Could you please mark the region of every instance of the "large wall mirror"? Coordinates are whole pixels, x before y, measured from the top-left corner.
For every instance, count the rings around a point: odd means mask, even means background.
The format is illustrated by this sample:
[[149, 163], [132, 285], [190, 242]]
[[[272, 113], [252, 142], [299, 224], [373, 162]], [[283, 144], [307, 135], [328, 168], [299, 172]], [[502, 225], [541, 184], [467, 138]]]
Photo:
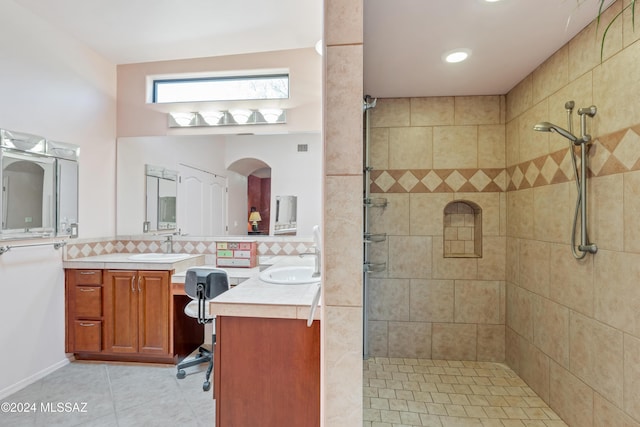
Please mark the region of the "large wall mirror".
[[[153, 220], [147, 217], [147, 188], [154, 184], [147, 184], [148, 175], [142, 175], [146, 165], [155, 165], [178, 173], [176, 199], [175, 228], [191, 236], [246, 236], [252, 234], [252, 224], [249, 220], [251, 203], [255, 203], [249, 192], [251, 175], [269, 169], [269, 191], [260, 213], [262, 221], [258, 223], [261, 236], [292, 235], [311, 238], [314, 225], [321, 224], [322, 141], [319, 133], [277, 135], [211, 135], [119, 138], [117, 154], [117, 234], [122, 235], [141, 234], [141, 223]], [[282, 218], [287, 217], [288, 232], [276, 233], [276, 211], [279, 201], [275, 198], [295, 195], [295, 205], [287, 197]], [[291, 226], [291, 213], [295, 209], [295, 228]], [[149, 223], [149, 232], [155, 228]]]

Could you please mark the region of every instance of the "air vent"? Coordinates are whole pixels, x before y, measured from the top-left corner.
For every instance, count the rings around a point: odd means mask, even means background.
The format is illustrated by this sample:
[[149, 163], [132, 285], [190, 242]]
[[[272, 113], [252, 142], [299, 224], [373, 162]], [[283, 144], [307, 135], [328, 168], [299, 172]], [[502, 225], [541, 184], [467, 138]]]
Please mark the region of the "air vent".
[[300, 152], [307, 152], [308, 150], [308, 144], [298, 144], [297, 147], [297, 151]]

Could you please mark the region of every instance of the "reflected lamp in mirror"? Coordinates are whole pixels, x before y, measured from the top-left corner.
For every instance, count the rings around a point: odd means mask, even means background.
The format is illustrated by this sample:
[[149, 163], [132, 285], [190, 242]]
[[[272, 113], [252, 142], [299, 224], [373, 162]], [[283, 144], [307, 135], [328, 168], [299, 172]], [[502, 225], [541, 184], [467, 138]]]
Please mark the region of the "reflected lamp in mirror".
[[257, 232], [258, 230], [258, 222], [262, 221], [261, 215], [260, 214], [256, 209], [255, 207], [252, 207], [251, 210], [249, 217], [249, 221], [252, 225], [252, 231]]

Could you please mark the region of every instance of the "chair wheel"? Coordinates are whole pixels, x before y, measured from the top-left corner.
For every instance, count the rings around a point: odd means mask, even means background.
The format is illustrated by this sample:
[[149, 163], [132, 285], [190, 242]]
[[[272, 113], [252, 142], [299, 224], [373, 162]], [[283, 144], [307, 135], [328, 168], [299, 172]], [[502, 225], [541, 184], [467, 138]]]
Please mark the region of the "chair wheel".
[[205, 381], [203, 384], [203, 391], [205, 391], [205, 392], [210, 390], [211, 386], [211, 385], [210, 381]]
[[184, 370], [181, 369], [177, 371], [176, 377], [179, 379], [184, 379], [186, 376], [186, 374]]

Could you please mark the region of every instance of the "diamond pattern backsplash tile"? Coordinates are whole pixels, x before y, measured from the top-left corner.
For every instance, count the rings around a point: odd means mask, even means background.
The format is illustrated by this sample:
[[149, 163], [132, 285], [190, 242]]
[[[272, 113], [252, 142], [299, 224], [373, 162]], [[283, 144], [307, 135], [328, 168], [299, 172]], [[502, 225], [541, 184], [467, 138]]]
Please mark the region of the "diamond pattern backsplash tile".
[[[511, 191], [570, 181], [574, 180], [573, 165], [568, 148], [503, 169], [433, 169], [411, 170], [375, 170], [371, 172], [371, 193], [408, 193], [479, 192], [498, 192]], [[636, 126], [594, 139], [589, 150], [589, 173], [594, 177], [611, 175], [640, 169], [640, 152], [636, 149], [640, 143], [640, 126]], [[580, 168], [580, 159], [578, 154], [576, 167]]]

